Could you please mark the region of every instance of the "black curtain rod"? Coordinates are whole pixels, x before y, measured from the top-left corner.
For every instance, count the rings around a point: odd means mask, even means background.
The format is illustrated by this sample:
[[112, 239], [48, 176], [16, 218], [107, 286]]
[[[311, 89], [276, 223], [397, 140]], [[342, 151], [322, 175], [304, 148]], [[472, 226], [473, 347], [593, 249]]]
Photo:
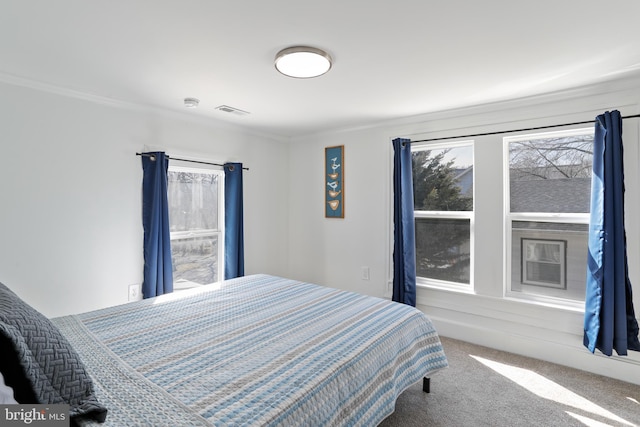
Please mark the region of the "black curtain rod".
[[[585, 121], [561, 124], [535, 127], [511, 130], [499, 131], [458, 136], [444, 137], [427, 139], [412, 141], [409, 143], [428, 142], [453, 139], [458, 139], [474, 137], [494, 135], [509, 133], [519, 132], [530, 131], [553, 128], [573, 125], [592, 124], [596, 121], [594, 119], [589, 121]], [[640, 118], [640, 114], [635, 115], [622, 117], [622, 119], [636, 118]]]
[[[224, 167], [224, 164], [222, 164], [207, 162], [194, 160], [177, 158], [168, 156], [166, 156], [170, 159], [187, 162], [202, 164], [209, 165]], [[149, 153], [136, 153], [136, 155], [141, 156], [153, 157], [153, 154]], [[249, 170], [248, 166], [241, 169], [245, 170]]]

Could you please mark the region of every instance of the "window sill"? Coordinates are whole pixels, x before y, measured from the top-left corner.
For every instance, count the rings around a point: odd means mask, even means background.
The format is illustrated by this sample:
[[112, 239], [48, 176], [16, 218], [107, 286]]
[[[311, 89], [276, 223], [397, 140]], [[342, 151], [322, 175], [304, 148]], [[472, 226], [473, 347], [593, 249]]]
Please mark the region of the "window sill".
[[195, 288], [203, 286], [206, 286], [201, 284], [194, 282], [186, 280], [180, 280], [176, 282], [175, 282], [173, 287], [174, 291], [178, 291]]
[[549, 298], [530, 295], [525, 296], [510, 294], [509, 293], [502, 298], [507, 301], [511, 301], [550, 308], [567, 311], [568, 312], [579, 313], [584, 314], [584, 302], [578, 301], [560, 300]]
[[416, 287], [419, 289], [425, 289], [442, 291], [446, 291], [465, 294], [472, 295], [476, 294], [472, 286], [470, 285], [461, 285], [444, 283], [428, 282], [422, 282], [420, 283], [416, 283]]

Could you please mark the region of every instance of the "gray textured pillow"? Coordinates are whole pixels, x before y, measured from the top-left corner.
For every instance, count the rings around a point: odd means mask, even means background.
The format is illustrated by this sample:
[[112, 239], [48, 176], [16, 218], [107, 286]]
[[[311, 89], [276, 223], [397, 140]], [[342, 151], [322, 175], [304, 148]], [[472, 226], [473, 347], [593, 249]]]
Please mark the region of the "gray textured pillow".
[[12, 384], [13, 388], [29, 387], [33, 392], [36, 402], [20, 402], [18, 403], [70, 404], [70, 418], [82, 417], [91, 418], [101, 422], [105, 421], [107, 409], [98, 402], [94, 394], [93, 383], [78, 355], [67, 340], [47, 318], [27, 304], [0, 282], [0, 334], [4, 342], [8, 342], [12, 345], [3, 345], [1, 349], [3, 360], [10, 359], [17, 360], [22, 369], [24, 384]]

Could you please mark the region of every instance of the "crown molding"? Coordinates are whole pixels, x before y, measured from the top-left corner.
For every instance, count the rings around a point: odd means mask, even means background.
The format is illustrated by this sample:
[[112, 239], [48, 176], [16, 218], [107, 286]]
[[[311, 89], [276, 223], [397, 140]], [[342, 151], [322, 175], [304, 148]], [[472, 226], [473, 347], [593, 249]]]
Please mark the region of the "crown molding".
[[94, 94], [35, 80], [12, 74], [0, 71], [0, 82], [10, 85], [17, 86], [38, 91], [50, 93], [71, 98], [79, 99], [99, 104], [112, 106], [120, 108], [137, 109], [143, 109], [144, 107], [140, 105], [112, 98]]
[[[507, 122], [523, 122], [547, 118], [538, 116], [533, 117], [528, 113], [534, 108], [555, 106], [548, 113], [548, 117], [554, 119], [558, 113], [576, 117], [575, 120], [588, 120], [595, 113], [600, 113], [608, 109], [624, 108], [623, 115], [636, 114], [640, 113], [640, 71], [634, 71], [615, 78], [606, 79], [580, 86], [532, 95], [428, 112], [380, 121], [376, 123], [357, 126], [346, 126], [311, 134], [292, 137], [293, 141], [303, 141], [310, 138], [379, 129], [392, 130], [393, 137], [442, 132], [453, 129], [472, 128], [491, 126], [503, 119]], [[578, 109], [568, 113], [562, 106], [574, 100], [584, 100]], [[617, 100], [616, 105], [608, 105], [607, 102], [615, 96]], [[459, 121], [463, 119], [465, 123], [462, 128]]]
[[32, 90], [80, 100], [114, 108], [151, 113], [188, 121], [222, 130], [241, 132], [249, 135], [281, 142], [288, 142], [288, 138], [283, 136], [256, 131], [244, 126], [226, 122], [218, 119], [188, 112], [179, 111], [150, 105], [132, 102], [90, 93], [79, 90], [31, 79], [0, 71], [0, 82], [8, 85], [21, 87]]

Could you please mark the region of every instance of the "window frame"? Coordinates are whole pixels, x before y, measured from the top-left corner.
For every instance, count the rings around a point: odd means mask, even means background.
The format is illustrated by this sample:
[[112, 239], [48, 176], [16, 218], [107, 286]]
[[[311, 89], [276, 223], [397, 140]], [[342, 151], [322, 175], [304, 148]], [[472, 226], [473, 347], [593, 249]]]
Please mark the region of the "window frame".
[[472, 163], [473, 185], [472, 191], [473, 199], [473, 203], [472, 210], [466, 211], [436, 211], [416, 210], [414, 206], [414, 224], [416, 219], [452, 219], [456, 220], [465, 219], [469, 221], [469, 244], [470, 248], [469, 283], [464, 283], [448, 281], [420, 276], [416, 275], [416, 286], [421, 287], [428, 287], [440, 289], [467, 292], [473, 292], [474, 288], [474, 275], [475, 243], [474, 232], [475, 210], [475, 194], [476, 190], [475, 173], [475, 141], [466, 139], [458, 141], [434, 142], [430, 141], [424, 142], [411, 142], [411, 153], [418, 151], [440, 150], [441, 149], [465, 147], [471, 147], [472, 151]]
[[[187, 231], [176, 231], [170, 232], [170, 241], [198, 237], [218, 236], [217, 255], [218, 269], [216, 278], [212, 283], [218, 282], [224, 280], [224, 267], [225, 263], [224, 252], [225, 231], [224, 222], [224, 193], [224, 171], [213, 167], [207, 167], [206, 165], [192, 166], [185, 166], [181, 164], [175, 165], [169, 164], [168, 172], [181, 172], [218, 175], [218, 193], [217, 197], [218, 203], [217, 209], [218, 221], [218, 228], [214, 229]], [[178, 283], [182, 283], [186, 286], [195, 286], [204, 285], [184, 280], [177, 282], [174, 281], [174, 286]], [[169, 221], [171, 225], [171, 217]]]
[[[503, 298], [521, 301], [525, 301], [578, 310], [584, 309], [584, 301], [560, 297], [527, 293], [512, 290], [513, 223], [518, 221], [529, 222], [556, 223], [584, 224], [588, 226], [590, 219], [590, 213], [511, 212], [510, 175], [510, 169], [511, 163], [509, 145], [512, 142], [558, 136], [567, 135], [593, 134], [593, 128], [585, 128], [581, 127], [561, 130], [511, 136], [503, 136], [503, 178], [504, 244], [504, 275]], [[569, 279], [565, 276], [565, 283]], [[568, 255], [565, 250], [565, 257]], [[522, 255], [519, 260], [522, 262]]]

